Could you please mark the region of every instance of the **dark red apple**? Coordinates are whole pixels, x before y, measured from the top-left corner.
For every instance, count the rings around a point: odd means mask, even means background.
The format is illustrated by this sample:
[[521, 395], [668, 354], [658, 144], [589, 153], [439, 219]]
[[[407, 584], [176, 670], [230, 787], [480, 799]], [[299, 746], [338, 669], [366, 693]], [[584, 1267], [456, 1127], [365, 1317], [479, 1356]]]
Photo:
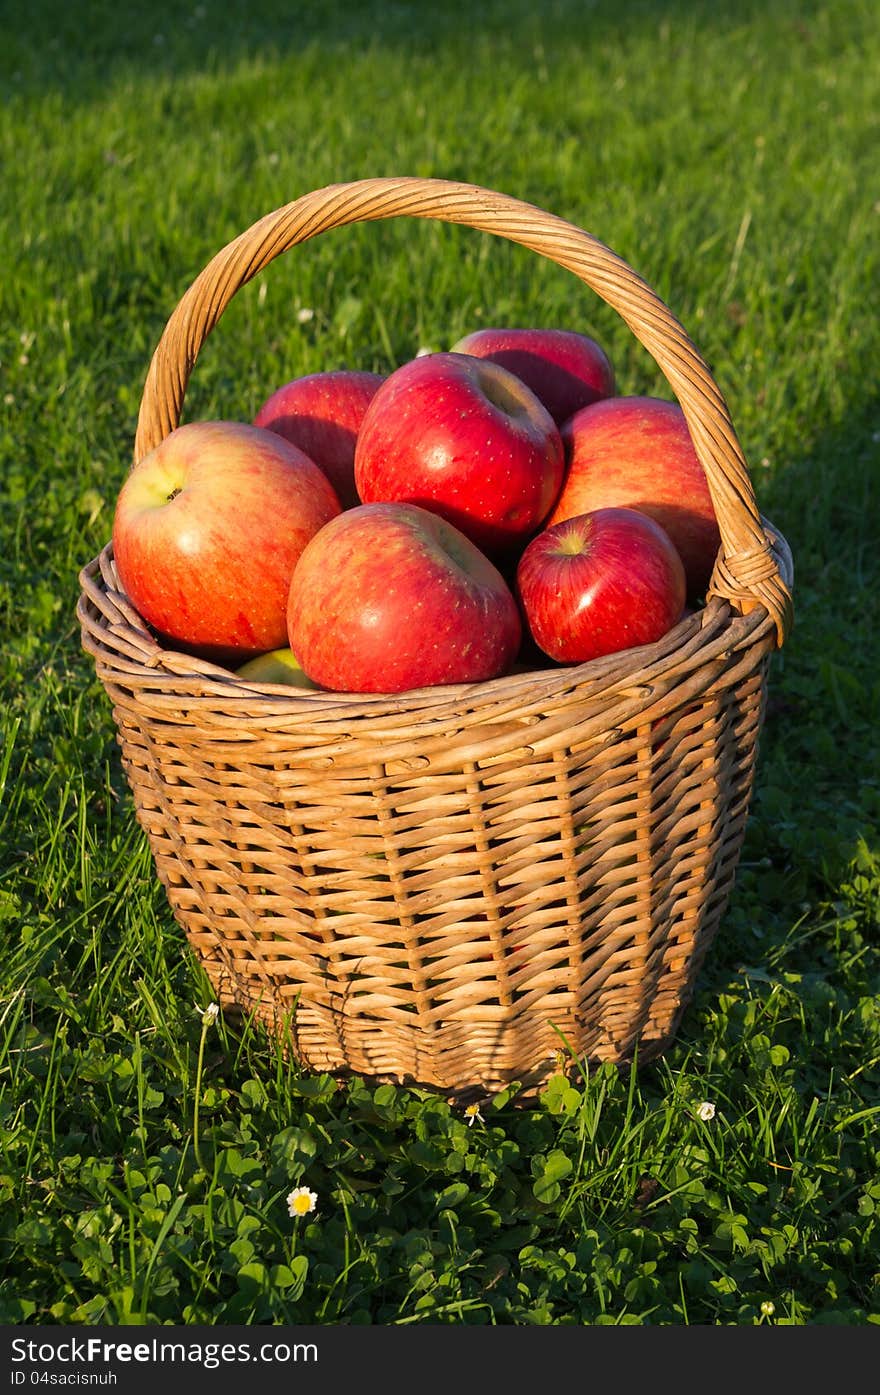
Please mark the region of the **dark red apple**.
[[570, 518], [541, 531], [525, 548], [517, 570], [517, 587], [528, 626], [537, 646], [560, 663], [578, 663], [658, 640], [680, 619], [685, 603], [685, 577], [680, 555], [660, 525], [637, 509], [609, 508]]
[[277, 434], [243, 423], [224, 421], [197, 421], [178, 427], [140, 461], [127, 476], [117, 498], [112, 534], [115, 564], [122, 587], [139, 613], [167, 641], [224, 664], [287, 645], [286, 605], [293, 568], [307, 542], [340, 510], [339, 500], [325, 475], [311, 459]]
[[320, 687], [337, 691], [392, 693], [425, 686], [479, 681], [504, 674], [516, 658], [521, 636], [520, 614], [511, 590], [493, 564], [464, 534], [438, 515], [414, 504], [366, 503], [341, 513], [316, 535], [302, 553], [291, 581], [288, 608], [289, 645], [307, 675]]
[[522, 381], [499, 365], [466, 354], [436, 353], [414, 358], [391, 373], [373, 397], [363, 419], [355, 450], [355, 483], [362, 502], [410, 502], [440, 514], [494, 559], [521, 546], [542, 524], [556, 500], [564, 469], [561, 439], [551, 415]]
[[560, 425], [582, 407], [612, 395], [615, 390], [615, 375], [609, 358], [597, 341], [581, 332], [552, 328], [507, 328], [485, 327], [469, 333], [452, 346], [452, 351], [473, 354], [495, 362], [512, 372], [528, 385]]
[[646, 396], [620, 396], [598, 402], [575, 413], [560, 429], [567, 457], [565, 482], [547, 524], [606, 507], [635, 507], [659, 522], [675, 543], [684, 563], [690, 600], [704, 595], [720, 544], [720, 534], [705, 472], [697, 456], [682, 409], [676, 403]]
[[255, 425], [274, 431], [298, 447], [320, 466], [336, 490], [344, 509], [360, 502], [354, 485], [354, 464], [355, 442], [365, 411], [377, 389], [384, 380], [383, 375], [363, 370], [339, 369], [309, 374], [292, 380], [273, 392], [259, 410], [254, 420]]

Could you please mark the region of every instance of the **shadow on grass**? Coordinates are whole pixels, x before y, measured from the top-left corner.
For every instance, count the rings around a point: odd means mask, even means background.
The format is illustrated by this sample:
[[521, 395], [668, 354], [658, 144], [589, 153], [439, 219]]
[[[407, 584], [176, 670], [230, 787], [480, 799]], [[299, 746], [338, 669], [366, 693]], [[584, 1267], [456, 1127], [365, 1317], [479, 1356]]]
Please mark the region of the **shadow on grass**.
[[844, 870], [842, 863], [860, 837], [876, 844], [880, 831], [880, 561], [877, 545], [877, 480], [880, 463], [880, 404], [875, 397], [862, 396], [855, 381], [847, 422], [822, 433], [810, 445], [803, 459], [786, 462], [759, 492], [761, 505], [787, 536], [795, 558], [795, 626], [787, 644], [774, 661], [756, 807], [766, 824], [768, 837], [778, 841], [785, 825], [798, 830], [794, 848], [806, 856], [808, 868], [833, 882]]
[[[773, 659], [750, 818], [728, 907], [666, 1061], [648, 1067], [648, 1084], [662, 1091], [666, 1064], [674, 1069], [702, 1068], [707, 1061], [727, 1072], [726, 1079], [770, 1090], [770, 1081], [790, 1080], [805, 1098], [849, 1090], [854, 1118], [876, 1091], [874, 1020], [866, 1005], [875, 1001], [880, 981], [873, 949], [877, 945], [878, 868], [880, 868], [880, 554], [877, 547], [876, 481], [880, 472], [880, 401], [853, 381], [854, 400], [846, 423], [821, 431], [799, 459], [786, 460], [758, 491], [760, 507], [784, 533], [795, 555], [795, 626], [784, 648]], [[763, 1086], [755, 1074], [762, 1058], [768, 1073]]]
[[[16, 19], [15, 33], [6, 34], [0, 68], [15, 86], [51, 88], [78, 99], [94, 96], [119, 79], [148, 72], [166, 79], [219, 71], [264, 55], [295, 58], [308, 46], [318, 44], [333, 58], [345, 52], [358, 54], [373, 44], [395, 52], [431, 55], [440, 46], [460, 49], [465, 57], [474, 36], [566, 49], [630, 36], [636, 31], [686, 23], [715, 30], [736, 29], [767, 12], [765, 0], [668, 0], [661, 5], [655, 0], [552, 0], [538, 7], [526, 0], [484, 0], [477, 13], [466, 0], [442, 0], [429, 8], [414, 0], [303, 0], [294, 7], [285, 0], [263, 0], [258, 5], [191, 0], [182, 5], [163, 0], [142, 9], [122, 8], [108, 0], [33, 0]], [[810, 17], [824, 8], [820, 0], [801, 0], [781, 7], [797, 34], [808, 41]]]
[[[786, 644], [773, 660], [751, 812], [730, 903], [702, 974], [696, 997], [709, 1001], [746, 964], [784, 964], [809, 976], [836, 975], [842, 925], [868, 924], [868, 897], [858, 890], [857, 861], [868, 867], [880, 854], [880, 560], [877, 547], [876, 481], [880, 464], [880, 406], [874, 396], [858, 401], [858, 386], [852, 385], [855, 402], [846, 424], [828, 428], [809, 444], [802, 458], [785, 461], [758, 490], [760, 507], [786, 535], [795, 559], [795, 626]], [[697, 1020], [689, 1011], [683, 1023], [683, 1040], [690, 1038]], [[869, 962], [863, 972], [877, 983]]]

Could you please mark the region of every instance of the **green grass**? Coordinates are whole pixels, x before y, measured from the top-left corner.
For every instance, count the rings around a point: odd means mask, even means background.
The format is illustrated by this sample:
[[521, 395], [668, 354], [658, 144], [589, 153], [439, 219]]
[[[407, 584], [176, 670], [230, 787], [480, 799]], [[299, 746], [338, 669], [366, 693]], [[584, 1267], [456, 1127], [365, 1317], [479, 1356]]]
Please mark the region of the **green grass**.
[[[863, 1324], [880, 1321], [878, 909], [880, 905], [878, 366], [880, 28], [870, 0], [499, 3], [154, 5], [135, 13], [110, 5], [32, 0], [2, 44], [0, 260], [0, 603], [3, 743], [0, 747], [0, 1321], [42, 1323]], [[774, 665], [753, 810], [732, 902], [672, 1050], [637, 1073], [571, 1064], [531, 1110], [498, 1095], [474, 1121], [430, 1092], [304, 1074], [254, 1030], [200, 1020], [210, 995], [164, 900], [120, 770], [108, 700], [78, 642], [76, 572], [108, 539], [115, 495], [128, 468], [143, 377], [165, 318], [217, 248], [270, 209], [337, 179], [405, 173], [469, 179], [535, 202], [587, 228], [618, 251], [668, 300], [712, 365], [752, 467], [759, 503], [789, 539], [796, 561], [796, 628]], [[186, 398], [186, 416], [248, 417], [275, 386], [302, 372], [344, 364], [380, 370], [492, 320], [585, 327], [609, 348], [623, 391], [665, 392], [656, 366], [606, 307], [565, 273], [508, 244], [447, 226], [398, 221], [330, 233], [281, 259], [238, 295], [203, 351]], [[293, 1222], [284, 1198], [299, 1183], [319, 1194], [315, 1214]]]

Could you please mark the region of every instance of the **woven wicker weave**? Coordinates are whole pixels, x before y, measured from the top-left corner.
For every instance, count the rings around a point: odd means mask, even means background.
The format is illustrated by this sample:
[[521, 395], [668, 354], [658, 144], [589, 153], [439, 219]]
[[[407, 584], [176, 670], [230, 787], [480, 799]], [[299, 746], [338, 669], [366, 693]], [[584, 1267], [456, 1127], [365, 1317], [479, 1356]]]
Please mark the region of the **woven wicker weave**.
[[647, 1061], [670, 1045], [729, 897], [747, 818], [770, 655], [791, 624], [791, 558], [785, 542], [758, 513], [748, 471], [720, 391], [682, 326], [629, 266], [586, 232], [529, 204], [474, 186], [403, 177], [360, 181], [318, 190], [266, 216], [217, 254], [180, 300], [156, 349], [145, 385], [135, 446], [137, 460], [177, 426], [188, 379], [201, 346], [236, 291], [280, 253], [317, 234], [351, 223], [403, 215], [456, 222], [510, 239], [568, 269], [615, 309], [658, 363], [682, 407], [710, 483], [722, 540], [706, 606], [654, 644], [582, 665], [385, 697], [321, 693], [244, 682], [208, 663], [161, 648], [121, 591], [109, 546], [81, 571], [78, 613], [83, 639], [112, 704], [127, 779], [171, 905], [223, 1005], [257, 1015], [307, 1067], [440, 1087], [453, 1094], [494, 1089], [515, 1078], [532, 1091], [545, 1079], [561, 1046], [590, 1059]]

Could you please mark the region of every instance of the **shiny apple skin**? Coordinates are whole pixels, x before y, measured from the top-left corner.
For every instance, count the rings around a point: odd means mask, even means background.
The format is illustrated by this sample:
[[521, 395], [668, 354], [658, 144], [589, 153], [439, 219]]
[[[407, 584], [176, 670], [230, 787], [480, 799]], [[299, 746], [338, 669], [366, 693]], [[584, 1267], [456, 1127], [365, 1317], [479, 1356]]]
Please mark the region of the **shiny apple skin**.
[[357, 495], [354, 479], [355, 444], [367, 407], [384, 379], [384, 375], [365, 370], [333, 369], [304, 375], [281, 386], [268, 397], [255, 416], [253, 424], [276, 432], [303, 451], [324, 471], [337, 493], [344, 509], [362, 502]]
[[561, 664], [579, 663], [659, 640], [681, 617], [685, 603], [685, 572], [679, 554], [661, 526], [637, 510], [609, 508], [567, 519], [542, 531], [524, 550], [517, 569], [516, 586], [531, 635], [540, 649]]
[[303, 453], [274, 433], [238, 421], [197, 421], [176, 428], [129, 472], [117, 496], [112, 533], [115, 566], [122, 586], [133, 605], [168, 647], [177, 647], [223, 664], [240, 664], [253, 655], [287, 645], [286, 608], [292, 571], [305, 545], [342, 507], [324, 473]]
[[486, 680], [507, 672], [516, 658], [522, 637], [519, 610], [510, 588], [490, 560], [462, 533], [436, 514], [415, 505], [394, 502], [365, 504], [346, 511], [325, 527], [304, 550], [292, 578], [288, 606], [289, 645], [308, 676], [320, 687], [336, 691], [396, 693], [416, 688]]
[[361, 426], [355, 452], [355, 483], [362, 502], [410, 502], [442, 515], [495, 561], [521, 548], [543, 523], [557, 499], [565, 466], [561, 438], [552, 417], [527, 386], [499, 365], [466, 354], [434, 353], [411, 360], [390, 374], [371, 401]]
[[605, 507], [633, 507], [649, 515], [663, 527], [677, 547], [685, 567], [689, 599], [704, 597], [720, 544], [720, 532], [706, 474], [696, 452], [683, 411], [677, 403], [647, 396], [621, 396], [598, 402], [575, 413], [560, 429], [566, 456], [566, 477], [547, 526], [572, 516]]
[[470, 332], [451, 347], [453, 351], [469, 353], [494, 361], [518, 376], [543, 403], [559, 426], [581, 408], [615, 393], [615, 373], [607, 353], [594, 338], [578, 331], [547, 327], [486, 327]]

